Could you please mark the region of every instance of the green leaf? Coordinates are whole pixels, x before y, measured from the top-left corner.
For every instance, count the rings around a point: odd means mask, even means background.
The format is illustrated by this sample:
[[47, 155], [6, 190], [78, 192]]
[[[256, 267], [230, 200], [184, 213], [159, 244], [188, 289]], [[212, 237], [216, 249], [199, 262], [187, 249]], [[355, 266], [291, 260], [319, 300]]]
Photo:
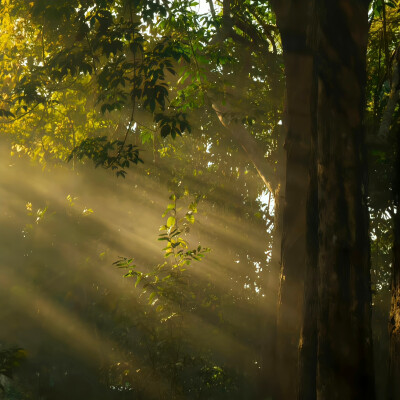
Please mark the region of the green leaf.
[[156, 292], [152, 292], [149, 297], [148, 304], [152, 305], [154, 302], [156, 296]]
[[167, 226], [168, 228], [174, 226], [176, 222], [176, 221], [175, 217], [171, 216], [170, 216], [167, 221]]
[[186, 214], [185, 218], [186, 218], [187, 221], [193, 224], [195, 221], [195, 219], [193, 215], [191, 214]]
[[166, 137], [170, 134], [171, 130], [171, 127], [168, 125], [164, 125], [161, 129], [161, 135], [164, 139]]
[[137, 274], [137, 278], [135, 283], [135, 287], [137, 287], [141, 280], [142, 280], [143, 276], [142, 274]]

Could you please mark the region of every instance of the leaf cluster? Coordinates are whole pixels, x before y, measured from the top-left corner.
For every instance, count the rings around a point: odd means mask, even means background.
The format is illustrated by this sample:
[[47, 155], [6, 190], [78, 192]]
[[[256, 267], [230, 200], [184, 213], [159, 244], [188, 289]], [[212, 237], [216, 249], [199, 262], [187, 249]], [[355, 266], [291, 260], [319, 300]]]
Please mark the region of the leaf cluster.
[[189, 249], [189, 243], [182, 237], [183, 232], [179, 226], [182, 222], [184, 227], [187, 222], [193, 225], [194, 221], [194, 214], [197, 213], [197, 203], [193, 202], [189, 205], [189, 209], [182, 219], [177, 220], [177, 199], [175, 195], [171, 195], [172, 202], [168, 205], [163, 216], [167, 218], [166, 224], [161, 226], [158, 240], [167, 244], [163, 249], [164, 253], [164, 258], [169, 260], [155, 266], [150, 272], [139, 271], [132, 258], [121, 257], [114, 264], [119, 268], [126, 268], [130, 271], [123, 276], [136, 278], [135, 287], [140, 284], [142, 288], [142, 293], [148, 293], [148, 305], [155, 305], [157, 302], [157, 311], [167, 313], [161, 320], [164, 322], [175, 316], [181, 315], [184, 310], [188, 311], [191, 306], [189, 305], [193, 300], [194, 293], [191, 291], [190, 274], [188, 270], [193, 261], [201, 261], [204, 255], [211, 250], [200, 245], [193, 249]]
[[74, 148], [68, 158], [68, 162], [75, 157], [79, 159], [86, 157], [92, 160], [96, 167], [101, 166], [107, 169], [115, 170], [117, 176], [125, 177], [126, 173], [126, 169], [130, 167], [130, 164], [138, 164], [139, 162], [143, 162], [139, 156], [139, 150], [136, 145], [127, 144], [123, 141], [119, 140], [110, 141], [106, 136], [102, 137], [84, 139], [78, 146]]

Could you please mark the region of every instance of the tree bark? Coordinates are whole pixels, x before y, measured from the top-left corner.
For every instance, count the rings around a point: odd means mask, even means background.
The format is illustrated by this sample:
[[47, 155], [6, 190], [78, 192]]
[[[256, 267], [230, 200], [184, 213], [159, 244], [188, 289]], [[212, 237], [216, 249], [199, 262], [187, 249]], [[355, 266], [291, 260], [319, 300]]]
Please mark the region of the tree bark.
[[[304, 290], [304, 300], [302, 326], [299, 345], [299, 363], [298, 400], [316, 400], [316, 385], [318, 337], [317, 326], [318, 304], [318, 256], [319, 252], [318, 239], [318, 228], [319, 224], [318, 213], [318, 197], [317, 152], [318, 145], [317, 118], [317, 103], [318, 93], [316, 59], [314, 55], [313, 60], [313, 72], [311, 109], [311, 113], [314, 117], [312, 123], [311, 134], [308, 189], [306, 211], [307, 224], [306, 231], [306, 264]], [[317, 42], [317, 31], [314, 19], [315, 15], [315, 1], [313, 0], [311, 23], [308, 40], [314, 51], [316, 50]]]
[[340, 1], [320, 0], [318, 4], [319, 40], [318, 55], [318, 177], [319, 240], [318, 317], [317, 400], [374, 399], [375, 395], [372, 352], [371, 317], [370, 261], [367, 207], [363, 175], [364, 151], [364, 137], [363, 118], [366, 65], [366, 52], [368, 29], [368, 1], [362, 0]]
[[389, 325], [390, 350], [389, 355], [389, 371], [388, 400], [395, 400], [400, 399], [400, 208], [399, 210], [400, 202], [400, 124], [397, 124], [397, 149], [395, 171], [395, 176], [393, 188], [395, 212], [393, 219], [394, 227], [393, 259], [392, 272], [391, 297], [391, 305]]
[[309, 15], [309, 0], [301, 1], [289, 1], [274, 1], [274, 9], [276, 13], [278, 27], [281, 33], [285, 67], [286, 83], [286, 112], [284, 124], [287, 132], [285, 145], [286, 153], [286, 175], [285, 198], [283, 210], [281, 256], [281, 274], [278, 304], [276, 359], [277, 376], [279, 385], [278, 399], [285, 400], [295, 399], [297, 391], [296, 384], [298, 380], [298, 346], [300, 333], [303, 299], [303, 288], [305, 269], [306, 237], [306, 212], [307, 190], [310, 143], [312, 120], [311, 110], [313, 61], [311, 52], [307, 44], [307, 27]]
[[[316, 158], [312, 157], [310, 164], [310, 171], [309, 186], [307, 202], [307, 234], [306, 245], [307, 249], [305, 278], [304, 287], [304, 301], [302, 325], [299, 346], [298, 400], [316, 400], [316, 394], [317, 353], [318, 340], [317, 324], [318, 306], [318, 198], [317, 169]], [[316, 145], [315, 143], [312, 148]]]

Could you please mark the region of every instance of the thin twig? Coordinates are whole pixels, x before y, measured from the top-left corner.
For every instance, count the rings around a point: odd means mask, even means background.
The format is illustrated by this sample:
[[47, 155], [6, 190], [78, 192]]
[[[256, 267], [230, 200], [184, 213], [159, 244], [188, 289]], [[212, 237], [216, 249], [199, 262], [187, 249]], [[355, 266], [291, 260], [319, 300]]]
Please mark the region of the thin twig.
[[213, 0], [207, 0], [207, 1], [209, 5], [210, 11], [212, 15], [212, 16], [215, 20], [216, 16], [216, 14], [213, 2]]

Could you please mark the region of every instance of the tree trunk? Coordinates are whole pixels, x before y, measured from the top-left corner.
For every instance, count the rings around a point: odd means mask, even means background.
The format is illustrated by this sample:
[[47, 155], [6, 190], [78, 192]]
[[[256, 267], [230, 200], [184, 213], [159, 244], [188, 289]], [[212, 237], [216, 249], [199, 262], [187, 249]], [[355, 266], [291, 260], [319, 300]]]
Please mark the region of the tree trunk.
[[309, 189], [307, 201], [307, 237], [306, 244], [307, 248], [306, 265], [304, 289], [304, 301], [302, 325], [299, 346], [298, 400], [316, 400], [317, 344], [317, 339], [318, 287], [318, 200], [316, 160], [314, 158], [310, 167], [310, 176]]
[[305, 270], [306, 236], [306, 210], [309, 152], [312, 121], [311, 111], [313, 62], [311, 53], [307, 43], [307, 25], [309, 9], [309, 0], [299, 1], [274, 2], [274, 8], [276, 13], [278, 27], [281, 33], [285, 67], [286, 81], [286, 114], [284, 123], [287, 133], [285, 145], [286, 151], [286, 174], [285, 201], [283, 208], [281, 257], [281, 275], [278, 307], [276, 356], [277, 376], [280, 390], [278, 396], [280, 400], [292, 400], [296, 398], [296, 387], [298, 371], [298, 346], [300, 333], [303, 298], [303, 287]]
[[395, 171], [395, 176], [393, 188], [395, 211], [393, 219], [394, 227], [393, 260], [392, 270], [391, 301], [391, 305], [389, 327], [390, 344], [389, 363], [389, 383], [388, 388], [389, 396], [389, 400], [395, 400], [400, 399], [400, 208], [399, 210], [400, 202], [400, 124], [398, 124], [397, 141], [397, 149]]
[[[282, 226], [281, 261], [281, 272], [278, 305], [277, 340], [278, 363], [277, 365], [279, 377], [281, 381], [281, 399], [293, 399], [296, 393], [297, 369], [297, 353], [301, 322], [305, 265], [305, 249], [306, 209], [307, 187], [308, 144], [307, 137], [310, 131], [310, 114], [303, 110], [299, 110], [307, 100], [295, 99], [300, 94], [309, 92], [308, 83], [309, 61], [301, 56], [295, 55], [284, 57], [288, 60], [285, 62], [287, 74], [288, 96], [288, 108], [286, 149], [287, 153], [286, 164], [286, 178], [285, 199]], [[291, 84], [296, 87], [297, 95], [288, 94]], [[295, 106], [290, 108], [289, 104]]]
[[318, 54], [318, 189], [319, 225], [318, 338], [317, 400], [341, 399], [362, 400], [374, 399], [375, 395], [372, 353], [370, 269], [370, 260], [366, 196], [363, 184], [364, 142], [363, 116], [366, 67], [366, 52], [368, 29], [368, 1], [362, 0], [340, 1], [322, 0], [318, 2], [319, 37]]
[[[318, 254], [319, 250], [318, 241], [318, 228], [319, 224], [318, 213], [318, 190], [317, 167], [317, 150], [318, 146], [317, 135], [317, 98], [318, 94], [316, 60], [314, 56], [313, 63], [313, 77], [312, 88], [311, 113], [314, 117], [312, 122], [310, 152], [309, 169], [309, 176], [307, 200], [306, 213], [307, 220], [306, 237], [306, 265], [304, 289], [304, 300], [302, 326], [299, 345], [299, 363], [298, 400], [316, 400], [317, 351], [318, 345], [317, 336], [318, 292]], [[316, 51], [317, 31], [314, 25], [309, 31], [309, 43]], [[313, 7], [313, 15], [315, 12], [315, 1], [319, 0], [314, 0]]]

